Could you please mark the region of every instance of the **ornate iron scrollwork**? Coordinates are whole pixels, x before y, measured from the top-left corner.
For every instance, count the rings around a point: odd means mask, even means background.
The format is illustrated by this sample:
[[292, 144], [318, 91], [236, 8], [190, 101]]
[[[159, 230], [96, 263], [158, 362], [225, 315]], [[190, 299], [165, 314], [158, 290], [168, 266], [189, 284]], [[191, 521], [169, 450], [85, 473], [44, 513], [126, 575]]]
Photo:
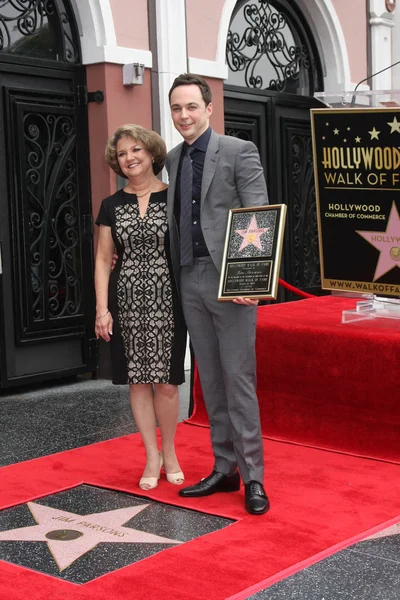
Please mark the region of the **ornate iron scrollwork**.
[[252, 141], [252, 140], [250, 132], [242, 128], [238, 128], [228, 127], [229, 128], [225, 128], [225, 135], [226, 135], [238, 138], [247, 141]]
[[29, 254], [28, 259], [31, 284], [31, 318], [33, 322], [42, 321], [50, 321], [79, 314], [82, 307], [79, 217], [79, 210], [77, 192], [77, 173], [75, 152], [76, 134], [72, 118], [65, 115], [31, 112], [24, 115], [24, 130], [26, 165], [26, 209], [29, 221]]
[[76, 44], [74, 42], [71, 24], [70, 19], [66, 11], [60, 11], [61, 22], [63, 27], [64, 39], [64, 53], [66, 62], [71, 63], [77, 63], [79, 60], [79, 56]]
[[[226, 54], [227, 61], [230, 71], [234, 73], [243, 72], [245, 87], [283, 91], [296, 92], [300, 86], [302, 74], [313, 88], [313, 73], [315, 69], [315, 61], [309, 50], [307, 43], [291, 25], [286, 15], [275, 8], [270, 0], [258, 0], [258, 2], [244, 4], [242, 13], [237, 12], [233, 20], [227, 37]], [[314, 89], [307, 89], [306, 93], [313, 94]], [[243, 30], [239, 32], [234, 30], [235, 25]], [[264, 80], [269, 76], [269, 81]]]
[[[43, 57], [63, 60], [68, 63], [79, 63], [79, 51], [74, 39], [70, 18], [62, 0], [0, 0], [0, 52], [4, 52], [22, 55], [28, 55], [32, 53], [32, 47], [42, 49]], [[61, 28], [62, 36], [57, 34]]]
[[293, 255], [292, 263], [293, 267], [293, 277], [294, 285], [303, 289], [316, 287], [321, 285], [316, 206], [315, 186], [313, 172], [313, 159], [311, 135], [306, 135], [298, 133], [291, 134], [292, 166], [291, 180], [292, 184], [291, 194], [292, 200], [291, 204], [293, 229], [292, 231], [293, 245], [292, 249]]

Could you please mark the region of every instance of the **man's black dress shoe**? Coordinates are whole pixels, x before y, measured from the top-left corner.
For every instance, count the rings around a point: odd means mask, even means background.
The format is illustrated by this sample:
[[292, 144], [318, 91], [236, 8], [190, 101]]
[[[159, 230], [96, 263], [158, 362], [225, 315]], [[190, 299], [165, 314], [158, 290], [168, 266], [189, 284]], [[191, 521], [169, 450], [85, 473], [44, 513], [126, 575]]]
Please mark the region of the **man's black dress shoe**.
[[245, 507], [247, 511], [252, 514], [259, 515], [266, 513], [270, 508], [270, 503], [262, 484], [256, 481], [251, 481], [247, 484], [245, 484]]
[[192, 486], [184, 488], [179, 490], [179, 495], [185, 497], [201, 497], [210, 495], [219, 492], [232, 492], [240, 490], [240, 476], [238, 471], [233, 476], [228, 476], [218, 472], [214, 471], [209, 476], [203, 479], [198, 483]]

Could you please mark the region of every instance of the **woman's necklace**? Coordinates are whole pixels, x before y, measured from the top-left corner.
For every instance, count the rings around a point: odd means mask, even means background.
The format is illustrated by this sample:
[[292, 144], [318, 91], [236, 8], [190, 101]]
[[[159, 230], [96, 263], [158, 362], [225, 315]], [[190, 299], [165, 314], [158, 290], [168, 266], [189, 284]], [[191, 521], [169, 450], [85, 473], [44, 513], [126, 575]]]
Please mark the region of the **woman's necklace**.
[[140, 194], [140, 195], [136, 193], [130, 185], [129, 186], [132, 191], [137, 197], [138, 198], [144, 197], [145, 196], [150, 193], [151, 193], [152, 189], [151, 187], [148, 191], [144, 192], [146, 193]]
[[144, 193], [139, 195], [140, 194], [136, 194], [137, 198], [141, 198], [141, 197], [145, 196], [151, 192], [151, 189], [149, 190], [148, 191]]

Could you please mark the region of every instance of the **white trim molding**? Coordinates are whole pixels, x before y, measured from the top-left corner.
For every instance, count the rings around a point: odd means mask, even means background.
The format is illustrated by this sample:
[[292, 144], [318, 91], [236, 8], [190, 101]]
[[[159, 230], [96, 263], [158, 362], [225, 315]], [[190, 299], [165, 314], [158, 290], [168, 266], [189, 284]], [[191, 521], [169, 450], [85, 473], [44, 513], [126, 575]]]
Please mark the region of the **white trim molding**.
[[145, 67], [150, 68], [152, 67], [152, 53], [148, 51], [117, 46], [91, 47], [89, 52], [84, 53], [84, 47], [82, 44], [83, 64], [87, 65], [99, 63], [111, 63], [125, 65], [123, 64], [136, 63], [144, 64]]
[[[393, 33], [392, 38], [392, 57], [393, 63], [400, 59], [400, 11], [397, 7], [393, 13], [396, 28]], [[400, 89], [400, 65], [393, 68], [392, 77], [393, 89]]]
[[226, 63], [226, 42], [232, 15], [238, 0], [225, 0], [221, 15], [218, 34], [216, 57], [215, 61], [202, 59], [191, 57], [188, 60], [188, 71], [201, 76], [224, 80], [228, 78], [228, 67]]
[[108, 62], [108, 63], [125, 64], [137, 62], [143, 64], [148, 68], [152, 68], [152, 55], [150, 51], [138, 49], [126, 48], [117, 45], [116, 34], [110, 0], [71, 0], [77, 20], [81, 38], [82, 61], [84, 65]]
[[227, 79], [228, 75], [228, 68], [227, 64], [221, 64], [215, 61], [213, 61], [195, 58], [188, 58], [188, 66], [189, 72], [196, 74], [201, 76], [214, 78], [219, 79]]
[[351, 88], [351, 83], [350, 66], [345, 37], [343, 31], [340, 21], [333, 4], [332, 0], [296, 0], [297, 4], [305, 16], [310, 27], [317, 45], [323, 65], [324, 73], [324, 87], [326, 91], [331, 92], [346, 90]]
[[[390, 65], [394, 60], [392, 57], [392, 29], [395, 25], [395, 17], [394, 13], [389, 13], [386, 8], [386, 4], [384, 0], [369, 0], [369, 17], [371, 48], [371, 73], [376, 73]], [[375, 76], [371, 80], [371, 88], [377, 90], [388, 90], [392, 88], [392, 68]]]
[[162, 0], [157, 0], [156, 7], [157, 47], [159, 90], [160, 122], [160, 133], [166, 143], [168, 151], [183, 140], [174, 127], [171, 117], [168, 96], [169, 90], [175, 78], [188, 70], [187, 58], [186, 21], [185, 0], [174, 0], [174, 2]]
[[221, 66], [226, 64], [226, 47], [227, 37], [232, 17], [233, 12], [237, 3], [237, 0], [225, 0], [223, 8], [221, 15], [217, 46], [216, 63]]

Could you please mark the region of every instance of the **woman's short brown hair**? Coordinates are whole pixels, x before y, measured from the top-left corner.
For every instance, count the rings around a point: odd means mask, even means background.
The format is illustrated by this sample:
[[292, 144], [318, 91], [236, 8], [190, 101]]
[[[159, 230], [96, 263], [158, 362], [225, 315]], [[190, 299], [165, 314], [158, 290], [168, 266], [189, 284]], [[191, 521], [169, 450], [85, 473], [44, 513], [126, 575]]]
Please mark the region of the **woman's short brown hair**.
[[122, 177], [126, 177], [120, 168], [117, 155], [117, 143], [123, 137], [127, 137], [141, 144], [154, 157], [153, 166], [153, 171], [156, 176], [163, 168], [167, 152], [165, 143], [161, 136], [155, 132], [135, 124], [126, 124], [119, 127], [108, 140], [105, 151], [105, 156], [107, 163], [113, 171]]

